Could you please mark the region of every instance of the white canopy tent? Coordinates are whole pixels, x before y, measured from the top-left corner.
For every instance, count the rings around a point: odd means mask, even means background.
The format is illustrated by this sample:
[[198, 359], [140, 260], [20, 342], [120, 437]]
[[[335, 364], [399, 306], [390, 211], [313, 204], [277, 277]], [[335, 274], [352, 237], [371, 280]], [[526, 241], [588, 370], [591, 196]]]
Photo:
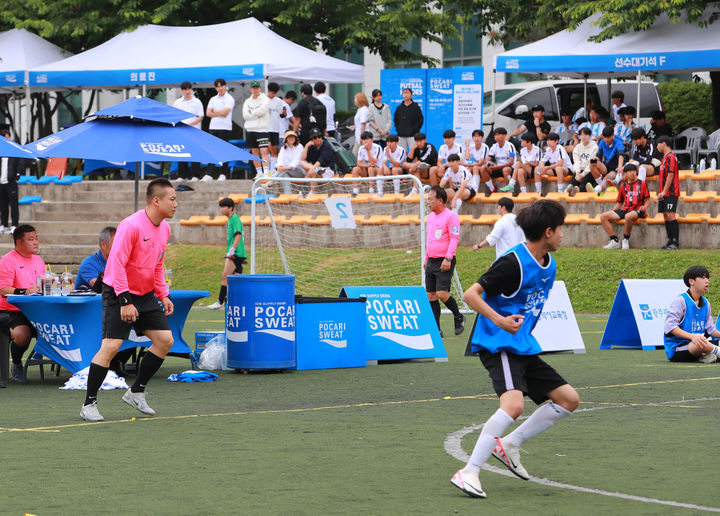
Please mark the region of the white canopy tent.
[[34, 68], [30, 72], [30, 85], [34, 88], [52, 89], [73, 88], [123, 88], [136, 86], [159, 87], [177, 86], [181, 81], [188, 80], [201, 87], [209, 87], [220, 76], [230, 83], [240, 83], [255, 79], [267, 79], [282, 82], [312, 82], [320, 80], [337, 83], [363, 82], [364, 68], [303, 47], [281, 37], [253, 17], [241, 20], [208, 26], [178, 27], [147, 25], [118, 35], [99, 46], [64, 60]]
[[24, 29], [13, 29], [0, 33], [0, 89], [6, 92], [22, 90], [26, 84], [26, 74], [29, 69], [66, 58], [72, 54]]

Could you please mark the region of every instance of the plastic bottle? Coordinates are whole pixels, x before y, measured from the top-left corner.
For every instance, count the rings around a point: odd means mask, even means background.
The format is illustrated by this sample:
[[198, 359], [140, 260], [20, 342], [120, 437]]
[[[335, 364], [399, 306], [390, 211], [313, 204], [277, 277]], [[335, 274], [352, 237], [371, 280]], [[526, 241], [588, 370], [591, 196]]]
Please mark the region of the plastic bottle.
[[72, 289], [72, 275], [67, 270], [67, 266], [65, 266], [65, 270], [61, 277], [61, 295], [65, 296], [69, 295]]
[[61, 294], [61, 283], [60, 276], [57, 274], [52, 273], [52, 277], [51, 290], [51, 295], [54, 296], [60, 296]]
[[706, 169], [706, 162], [705, 158], [702, 158], [700, 161], [698, 168], [699, 171], [702, 171]]
[[715, 170], [717, 170], [717, 162], [716, 158], [713, 157], [710, 162], [710, 169]]
[[52, 274], [49, 268], [47, 268], [45, 274], [42, 279], [42, 296], [52, 296]]
[[165, 269], [165, 279], [168, 290], [172, 289], [172, 269]]

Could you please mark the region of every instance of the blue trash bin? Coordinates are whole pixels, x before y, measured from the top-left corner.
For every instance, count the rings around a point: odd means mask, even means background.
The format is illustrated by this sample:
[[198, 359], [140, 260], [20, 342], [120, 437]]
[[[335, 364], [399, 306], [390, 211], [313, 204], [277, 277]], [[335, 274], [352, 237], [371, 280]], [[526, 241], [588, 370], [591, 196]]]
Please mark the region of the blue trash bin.
[[228, 280], [228, 287], [226, 309], [226, 327], [228, 367], [247, 370], [284, 369], [294, 368], [296, 364], [295, 353], [295, 322], [294, 275], [229, 275]]

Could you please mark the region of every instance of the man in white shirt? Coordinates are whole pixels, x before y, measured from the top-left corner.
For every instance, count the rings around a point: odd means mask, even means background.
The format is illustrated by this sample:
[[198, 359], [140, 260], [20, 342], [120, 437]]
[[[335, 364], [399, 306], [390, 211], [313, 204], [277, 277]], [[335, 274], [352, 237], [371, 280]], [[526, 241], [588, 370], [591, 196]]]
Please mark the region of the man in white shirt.
[[[14, 158], [2, 157], [0, 160], [0, 234], [5, 233], [12, 234], [19, 223], [18, 186], [17, 181], [23, 170], [25, 161], [21, 158]], [[3, 131], [3, 136], [12, 140], [11, 132], [7, 129]], [[13, 225], [9, 225], [8, 213], [10, 213], [10, 219]]]
[[488, 195], [492, 194], [495, 190], [493, 179], [503, 177], [507, 183], [512, 176], [516, 155], [516, 151], [514, 146], [511, 142], [506, 141], [507, 135], [507, 130], [503, 127], [499, 127], [494, 130], [495, 142], [490, 149], [486, 163], [480, 170], [480, 176], [481, 182], [484, 182], [488, 189]]
[[504, 254], [510, 249], [516, 245], [526, 241], [526, 238], [523, 231], [516, 223], [516, 215], [512, 213], [514, 206], [514, 202], [508, 197], [503, 197], [498, 202], [497, 212], [501, 217], [494, 225], [490, 234], [483, 240], [479, 243], [473, 246], [473, 250], [477, 250], [484, 247], [492, 246], [496, 246], [496, 259]]
[[270, 123], [270, 100], [266, 95], [261, 92], [259, 81], [255, 80], [250, 83], [251, 96], [244, 101], [242, 111], [245, 122], [246, 144], [247, 148], [255, 155], [261, 158], [261, 161], [254, 161], [255, 169], [260, 175], [264, 175], [266, 169], [265, 165], [269, 163], [269, 138], [268, 134]]
[[326, 86], [324, 82], [318, 81], [314, 86], [314, 90], [317, 99], [323, 103], [326, 109], [326, 125], [325, 136], [335, 138], [336, 134], [336, 127], [334, 118], [336, 111], [336, 104], [333, 98], [326, 94]]
[[[370, 131], [366, 131], [361, 134], [361, 145], [358, 150], [358, 158], [357, 165], [352, 170], [352, 177], [375, 177], [379, 172], [383, 165], [385, 157], [382, 148], [377, 144], [373, 142], [373, 135]], [[352, 197], [359, 195], [359, 183], [353, 183]], [[375, 193], [375, 189], [370, 185], [369, 190], [370, 195]]]
[[[203, 119], [204, 111], [202, 103], [194, 94], [192, 83], [188, 81], [183, 81], [180, 86], [182, 96], [174, 101], [174, 107], [192, 114], [193, 116], [181, 121], [181, 122], [201, 130], [201, 123]], [[178, 179], [198, 179], [200, 175], [200, 163], [194, 162], [178, 162]]]
[[448, 129], [443, 134], [444, 144], [439, 147], [438, 154], [437, 168], [435, 168], [437, 176], [437, 180], [439, 181], [444, 177], [445, 171], [448, 165], [448, 157], [453, 154], [457, 154], [461, 158], [461, 162], [464, 166], [465, 162], [464, 157], [464, 149], [462, 145], [455, 142], [456, 134], [452, 129]]
[[[404, 147], [399, 145], [399, 137], [395, 134], [387, 135], [386, 146], [384, 150], [385, 158], [384, 165], [379, 173], [384, 176], [397, 175], [403, 174], [403, 165], [407, 158], [407, 153]], [[393, 178], [394, 191], [395, 195], [400, 193], [400, 178]], [[384, 181], [378, 181], [377, 184], [379, 197], [383, 195], [383, 185]]]
[[270, 103], [269, 107], [270, 119], [268, 131], [268, 135], [270, 155], [270, 170], [275, 171], [279, 149], [280, 135], [280, 127], [281, 115], [284, 111], [287, 117], [288, 104], [279, 96], [280, 86], [274, 82], [269, 82], [267, 88], [267, 96]]
[[521, 193], [527, 193], [526, 180], [533, 177], [536, 168], [540, 161], [541, 155], [541, 151], [536, 144], [537, 140], [534, 134], [528, 131], [521, 136], [521, 144], [520, 159], [515, 163], [513, 175], [507, 186], [500, 188], [499, 191], [504, 193], [509, 192], [514, 192], [515, 185], [519, 183]]
[[[232, 115], [235, 104], [235, 100], [227, 91], [227, 84], [224, 79], [219, 78], [214, 81], [214, 84], [217, 94], [209, 100], [206, 110], [206, 116], [210, 118], [209, 131], [213, 135], [226, 141], [230, 141], [232, 130]], [[229, 171], [228, 165], [226, 163], [221, 166], [221, 173], [217, 179], [225, 179]], [[207, 180], [212, 179], [208, 174], [202, 180]]]
[[484, 131], [477, 129], [472, 131], [472, 143], [466, 139], [465, 146], [466, 150], [465, 157], [466, 162], [473, 175], [473, 188], [479, 192], [480, 178], [480, 170], [487, 160], [489, 153], [489, 147], [483, 142], [484, 136]]
[[472, 175], [468, 169], [461, 164], [461, 160], [458, 154], [453, 153], [448, 156], [447, 161], [448, 165], [440, 182], [439, 186], [445, 189], [448, 197], [448, 206], [457, 214], [463, 202], [471, 200], [476, 193], [473, 187]]
[[542, 180], [543, 176], [548, 177], [554, 173], [557, 178], [557, 192], [564, 192], [564, 180], [566, 175], [574, 173], [573, 164], [567, 152], [562, 145], [559, 144], [559, 134], [552, 132], [547, 135], [547, 146], [543, 157], [535, 172], [535, 185], [537, 193], [542, 191]]

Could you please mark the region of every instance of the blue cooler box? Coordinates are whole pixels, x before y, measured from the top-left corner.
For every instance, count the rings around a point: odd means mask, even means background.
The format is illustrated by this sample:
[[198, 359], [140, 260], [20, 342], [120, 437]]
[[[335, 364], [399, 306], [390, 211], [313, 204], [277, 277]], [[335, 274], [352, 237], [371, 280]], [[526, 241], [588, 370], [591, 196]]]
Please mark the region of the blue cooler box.
[[231, 275], [227, 277], [228, 287], [225, 317], [225, 323], [227, 342], [227, 367], [246, 370], [290, 369], [295, 367], [295, 326], [294, 275]]
[[296, 370], [359, 367], [366, 367], [366, 298], [325, 298], [296, 296]]

